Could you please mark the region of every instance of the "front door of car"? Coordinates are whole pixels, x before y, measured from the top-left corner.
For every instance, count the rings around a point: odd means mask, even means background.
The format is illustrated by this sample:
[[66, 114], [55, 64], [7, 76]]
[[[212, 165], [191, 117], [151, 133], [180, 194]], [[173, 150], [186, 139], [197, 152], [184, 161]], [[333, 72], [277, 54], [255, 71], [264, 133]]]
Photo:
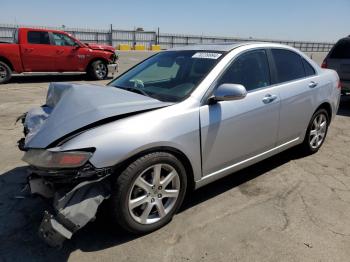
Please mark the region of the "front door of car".
[[55, 47], [55, 63], [56, 71], [60, 72], [75, 71], [81, 71], [82, 62], [85, 58], [85, 55], [80, 54], [81, 49], [78, 43], [75, 42], [72, 38], [65, 34], [54, 32], [52, 32], [53, 43]]
[[225, 83], [230, 83], [241, 84], [246, 87], [248, 92], [246, 97], [240, 100], [228, 101], [223, 101], [208, 105], [203, 105], [200, 109], [201, 138], [202, 152], [202, 160], [203, 176], [217, 173], [221, 170], [226, 170], [233, 166], [238, 165], [275, 147], [278, 133], [280, 100], [279, 95], [275, 87], [271, 86], [270, 73], [266, 52], [265, 50], [260, 49], [246, 52], [242, 54], [232, 62], [215, 84], [215, 86]]

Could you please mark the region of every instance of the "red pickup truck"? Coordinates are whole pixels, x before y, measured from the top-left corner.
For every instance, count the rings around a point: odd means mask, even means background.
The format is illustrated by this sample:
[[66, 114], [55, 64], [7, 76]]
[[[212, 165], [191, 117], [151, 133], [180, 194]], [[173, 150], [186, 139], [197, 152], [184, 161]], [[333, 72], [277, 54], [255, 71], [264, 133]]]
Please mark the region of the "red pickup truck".
[[115, 49], [111, 46], [95, 44], [85, 44], [75, 38], [66, 32], [55, 30], [24, 28], [18, 28], [14, 34], [13, 43], [0, 43], [0, 84], [7, 82], [11, 77], [13, 73], [53, 72], [86, 72], [91, 77], [98, 80], [105, 79], [109, 73], [114, 73], [117, 69]]

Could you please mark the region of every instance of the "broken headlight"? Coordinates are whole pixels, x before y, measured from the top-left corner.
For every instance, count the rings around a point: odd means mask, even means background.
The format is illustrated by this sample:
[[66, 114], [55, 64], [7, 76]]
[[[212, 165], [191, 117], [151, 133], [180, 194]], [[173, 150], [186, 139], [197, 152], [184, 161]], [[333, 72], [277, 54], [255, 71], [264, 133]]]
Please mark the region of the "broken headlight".
[[31, 149], [26, 152], [22, 159], [24, 161], [31, 165], [36, 167], [47, 168], [71, 168], [80, 167], [84, 165], [89, 159], [92, 156], [92, 152], [80, 151], [65, 151], [67, 152], [52, 151], [40, 149]]

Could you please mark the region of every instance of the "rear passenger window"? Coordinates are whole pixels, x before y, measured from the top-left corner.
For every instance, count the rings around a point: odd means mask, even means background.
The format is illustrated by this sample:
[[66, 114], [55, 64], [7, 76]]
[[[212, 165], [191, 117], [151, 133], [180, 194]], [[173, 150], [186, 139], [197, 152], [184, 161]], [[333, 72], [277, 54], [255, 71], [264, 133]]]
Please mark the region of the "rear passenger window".
[[50, 43], [49, 35], [48, 32], [38, 31], [29, 31], [27, 36], [28, 42], [28, 43], [33, 44], [45, 44], [49, 45]]
[[302, 61], [304, 68], [306, 77], [307, 76], [311, 76], [316, 74], [316, 73], [313, 67], [303, 58], [302, 57]]
[[218, 85], [226, 83], [241, 84], [249, 91], [271, 85], [270, 84], [270, 74], [269, 67], [265, 50], [257, 50], [245, 53], [238, 57], [229, 67], [225, 72], [219, 81]]
[[275, 62], [277, 74], [277, 78], [279, 83], [293, 80], [305, 77], [304, 67], [300, 55], [297, 54], [291, 51], [282, 49], [272, 49], [272, 54]]
[[330, 55], [330, 58], [339, 59], [349, 59], [350, 57], [350, 40], [340, 40], [335, 46], [332, 51]]

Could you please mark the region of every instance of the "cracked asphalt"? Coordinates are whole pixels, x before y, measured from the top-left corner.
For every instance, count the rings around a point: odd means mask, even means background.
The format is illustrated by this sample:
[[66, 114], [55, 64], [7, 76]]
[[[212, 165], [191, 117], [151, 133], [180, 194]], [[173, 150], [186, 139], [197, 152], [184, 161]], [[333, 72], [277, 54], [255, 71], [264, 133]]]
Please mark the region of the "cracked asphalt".
[[[59, 250], [47, 247], [37, 236], [37, 231], [43, 212], [50, 204], [41, 198], [28, 195], [24, 187], [26, 180], [26, 165], [21, 160], [22, 154], [16, 147], [16, 142], [22, 135], [21, 126], [14, 123], [17, 116], [34, 106], [40, 105], [44, 102], [48, 84], [52, 81], [70, 81], [85, 82], [84, 76], [52, 76], [48, 77], [17, 77], [10, 83], [0, 87], [0, 257], [0, 261], [173, 261], [349, 261], [350, 253], [350, 97], [342, 97], [338, 114], [332, 123], [325, 143], [319, 152], [311, 156], [303, 157], [294, 148], [209, 185], [192, 193], [187, 197], [181, 210], [167, 226], [153, 233], [138, 237], [127, 234], [113, 227], [113, 223], [101, 212], [93, 222], [79, 232]], [[122, 71], [150, 53], [121, 54], [121, 67]]]

